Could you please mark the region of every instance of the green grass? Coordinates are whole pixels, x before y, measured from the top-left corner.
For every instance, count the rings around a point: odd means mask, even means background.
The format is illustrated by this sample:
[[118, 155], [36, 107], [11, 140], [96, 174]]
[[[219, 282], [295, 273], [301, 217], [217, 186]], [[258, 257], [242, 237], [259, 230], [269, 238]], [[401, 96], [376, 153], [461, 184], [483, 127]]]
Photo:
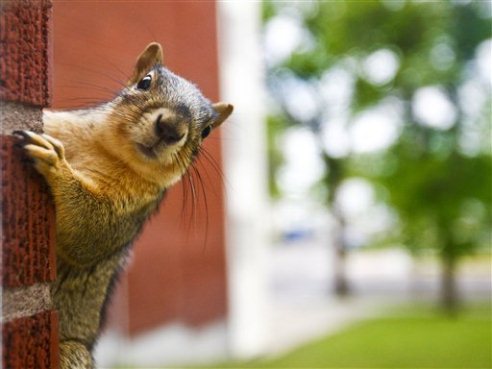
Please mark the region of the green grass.
[[284, 356], [275, 359], [258, 361], [247, 363], [220, 365], [213, 368], [394, 368], [492, 368], [491, 346], [491, 329], [492, 325], [490, 304], [463, 311], [453, 316], [447, 316], [427, 308], [404, 308], [384, 317], [359, 322], [336, 334], [321, 339], [301, 347]]

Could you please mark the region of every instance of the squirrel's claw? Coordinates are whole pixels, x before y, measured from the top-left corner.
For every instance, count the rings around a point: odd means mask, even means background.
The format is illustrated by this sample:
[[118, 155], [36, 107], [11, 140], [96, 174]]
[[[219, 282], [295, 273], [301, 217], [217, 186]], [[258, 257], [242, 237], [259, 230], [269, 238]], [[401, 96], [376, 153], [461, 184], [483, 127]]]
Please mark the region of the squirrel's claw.
[[13, 133], [13, 135], [18, 136], [21, 138], [25, 138], [26, 136], [26, 135], [25, 131], [21, 130], [14, 130]]

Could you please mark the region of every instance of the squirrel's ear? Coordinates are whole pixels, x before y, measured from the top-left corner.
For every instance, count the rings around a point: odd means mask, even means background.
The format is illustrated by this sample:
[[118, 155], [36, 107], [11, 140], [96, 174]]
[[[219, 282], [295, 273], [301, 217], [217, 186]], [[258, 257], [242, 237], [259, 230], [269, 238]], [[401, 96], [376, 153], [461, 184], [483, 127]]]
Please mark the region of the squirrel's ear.
[[129, 80], [129, 84], [133, 84], [139, 81], [154, 65], [159, 64], [163, 64], [163, 52], [162, 48], [160, 44], [156, 42], [151, 42], [153, 43], [148, 44], [144, 51], [140, 54], [137, 60], [131, 79]]
[[216, 128], [217, 127], [221, 125], [230, 115], [233, 111], [233, 105], [227, 103], [221, 102], [219, 102], [212, 105], [213, 108], [218, 114], [213, 123], [212, 122], [212, 127]]

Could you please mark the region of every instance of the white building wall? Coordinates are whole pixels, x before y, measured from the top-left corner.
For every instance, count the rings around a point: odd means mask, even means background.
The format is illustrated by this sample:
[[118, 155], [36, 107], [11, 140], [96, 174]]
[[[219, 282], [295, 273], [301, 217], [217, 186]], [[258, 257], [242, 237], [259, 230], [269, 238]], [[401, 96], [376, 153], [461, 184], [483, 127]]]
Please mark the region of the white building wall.
[[253, 357], [265, 351], [268, 344], [267, 319], [267, 281], [266, 270], [268, 215], [267, 200], [267, 165], [265, 127], [265, 93], [264, 89], [263, 56], [260, 43], [261, 17], [261, 3], [246, 1], [217, 2], [218, 10], [221, 98], [234, 105], [234, 113], [226, 125], [222, 127], [222, 137], [226, 194], [226, 243], [227, 247], [229, 308], [228, 323], [230, 352], [234, 358], [248, 358]]

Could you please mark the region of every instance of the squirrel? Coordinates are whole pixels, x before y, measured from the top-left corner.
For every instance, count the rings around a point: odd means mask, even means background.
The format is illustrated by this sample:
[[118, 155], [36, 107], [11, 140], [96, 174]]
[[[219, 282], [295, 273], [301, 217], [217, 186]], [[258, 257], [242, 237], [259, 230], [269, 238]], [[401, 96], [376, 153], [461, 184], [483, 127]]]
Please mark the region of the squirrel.
[[62, 369], [90, 369], [95, 367], [92, 353], [103, 324], [109, 299], [119, 275], [123, 268], [133, 241], [139, 233], [145, 221], [156, 211], [167, 189], [178, 181], [197, 157], [203, 140], [229, 117], [233, 110], [232, 105], [221, 102], [213, 104], [205, 98], [196, 86], [164, 67], [162, 46], [154, 41], [140, 54], [128, 83], [112, 101], [91, 108], [69, 111], [43, 111], [44, 134], [39, 134], [29, 131], [16, 131], [27, 157], [48, 184], [55, 203], [56, 228], [57, 277], [50, 287], [53, 303], [59, 314], [60, 364]]

